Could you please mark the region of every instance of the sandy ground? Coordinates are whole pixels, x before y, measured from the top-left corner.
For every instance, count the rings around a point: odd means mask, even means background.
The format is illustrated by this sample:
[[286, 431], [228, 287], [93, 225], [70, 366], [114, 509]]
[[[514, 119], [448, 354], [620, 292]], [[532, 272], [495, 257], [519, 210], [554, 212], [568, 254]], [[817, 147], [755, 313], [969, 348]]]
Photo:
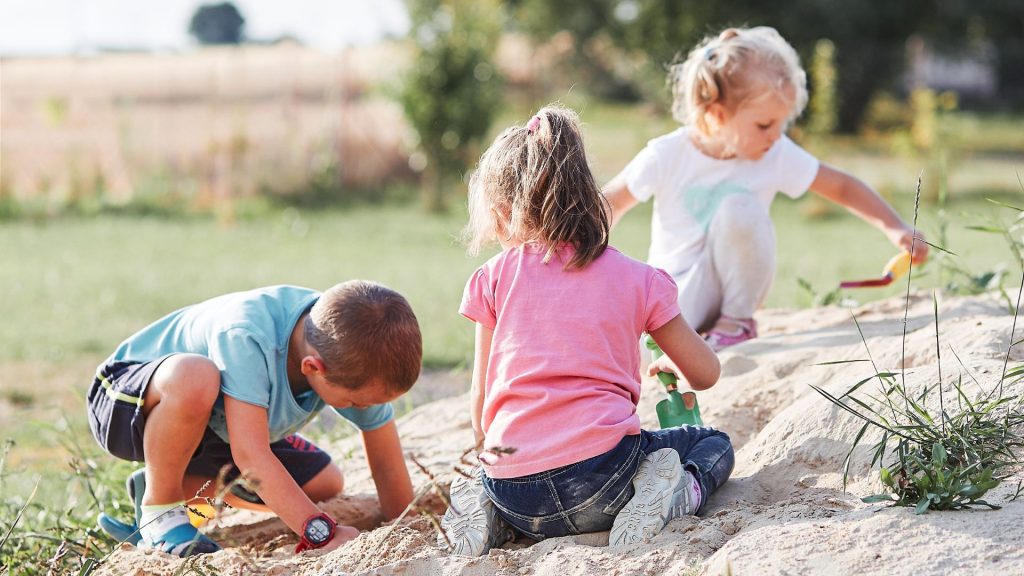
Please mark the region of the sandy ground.
[[[869, 471], [867, 449], [856, 452], [847, 493], [842, 488], [841, 466], [860, 424], [809, 388], [815, 383], [838, 395], [873, 371], [868, 363], [820, 365], [825, 362], [866, 358], [866, 351], [848, 309], [828, 308], [798, 311], [767, 310], [758, 315], [763, 337], [722, 353], [723, 377], [716, 387], [698, 395], [706, 423], [729, 432], [737, 448], [737, 465], [732, 479], [712, 497], [701, 517], [676, 518], [651, 542], [609, 548], [607, 533], [512, 543], [481, 558], [450, 557], [437, 545], [435, 528], [427, 515], [412, 514], [397, 524], [381, 525], [370, 478], [357, 439], [346, 439], [331, 448], [346, 472], [349, 494], [325, 505], [334, 516], [363, 530], [359, 538], [330, 553], [291, 554], [296, 538], [274, 517], [235, 510], [214, 521], [208, 531], [228, 547], [221, 552], [191, 560], [189, 566], [229, 574], [306, 575], [500, 575], [823, 574], [1024, 574], [1024, 499], [1009, 501], [1024, 473], [1019, 472], [987, 496], [1003, 509], [929, 513], [917, 516], [909, 509], [862, 503], [859, 498], [880, 492], [876, 469]], [[1004, 302], [994, 297], [954, 298], [940, 302], [941, 369], [947, 392], [953, 379], [962, 374], [969, 391], [987, 390], [998, 382], [1013, 320]], [[905, 355], [901, 354], [903, 302], [897, 299], [873, 303], [855, 310], [872, 356], [879, 369], [900, 370], [902, 357], [909, 389], [937, 382], [939, 369], [931, 296], [913, 297], [908, 317]], [[422, 405], [398, 422], [405, 449], [444, 486], [451, 480], [462, 453], [473, 442], [465, 394]], [[98, 572], [104, 574], [171, 574], [183, 568], [183, 560], [125, 545]], [[645, 427], [657, 427], [654, 406], [662, 394], [656, 384], [648, 381], [639, 411]], [[431, 481], [409, 460], [415, 485], [427, 492]], [[443, 511], [440, 498], [432, 493], [420, 502], [423, 510]], [[1024, 387], [1018, 381], [1007, 389], [1018, 395]], [[1011, 367], [1024, 358], [1015, 348]]]

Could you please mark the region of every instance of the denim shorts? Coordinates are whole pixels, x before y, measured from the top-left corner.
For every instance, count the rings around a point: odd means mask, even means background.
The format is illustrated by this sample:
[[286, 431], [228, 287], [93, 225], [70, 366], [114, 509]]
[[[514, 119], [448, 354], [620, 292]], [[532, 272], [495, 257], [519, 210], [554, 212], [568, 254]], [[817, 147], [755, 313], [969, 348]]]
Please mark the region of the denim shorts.
[[[143, 402], [146, 388], [159, 365], [169, 356], [148, 362], [110, 362], [100, 367], [87, 395], [88, 416], [91, 432], [98, 443], [109, 453], [121, 459], [133, 461], [144, 461], [143, 440], [145, 421]], [[270, 444], [271, 449], [300, 487], [322, 471], [331, 461], [331, 457], [309, 440], [295, 434]], [[186, 474], [208, 478], [217, 478], [222, 467], [231, 463], [232, 468], [226, 472], [225, 481], [229, 482], [240, 473], [233, 463], [229, 445], [209, 428], [207, 428], [186, 469]]]
[[693, 474], [701, 484], [702, 497], [697, 511], [706, 503], [708, 497], [727, 480], [734, 466], [734, 451], [727, 434], [708, 427], [681, 426], [657, 431], [643, 431], [638, 435], [625, 436], [613, 449], [600, 455], [560, 468], [517, 478], [494, 479], [481, 472], [484, 488], [502, 517], [519, 532], [535, 540], [577, 534], [610, 530], [617, 514], [634, 495], [632, 480], [644, 456], [661, 448], [673, 448], [679, 453], [684, 469]]

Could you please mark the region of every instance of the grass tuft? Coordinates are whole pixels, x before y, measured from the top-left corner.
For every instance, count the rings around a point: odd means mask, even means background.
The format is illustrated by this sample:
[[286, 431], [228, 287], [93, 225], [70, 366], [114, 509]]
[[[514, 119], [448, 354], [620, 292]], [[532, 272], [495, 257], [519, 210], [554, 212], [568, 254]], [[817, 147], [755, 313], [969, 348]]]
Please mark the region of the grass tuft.
[[[838, 397], [818, 386], [811, 386], [826, 399], [864, 422], [855, 437], [843, 464], [844, 490], [848, 481], [853, 454], [871, 428], [881, 431], [881, 438], [872, 448], [871, 466], [879, 465], [879, 476], [885, 492], [864, 498], [864, 502], [889, 502], [894, 505], [913, 507], [917, 515], [932, 510], [955, 510], [981, 506], [996, 509], [1000, 506], [982, 498], [1010, 475], [1022, 464], [1021, 449], [1024, 445], [1024, 410], [1021, 396], [1007, 393], [1006, 383], [1017, 384], [1024, 378], [1024, 366], [1009, 367], [1010, 350], [1018, 343], [1014, 338], [1021, 296], [1024, 292], [1024, 270], [1022, 266], [1021, 283], [1002, 371], [997, 384], [986, 392], [977, 379], [968, 373], [979, 389], [974, 400], [964, 389], [962, 373], [951, 385], [956, 394], [956, 408], [947, 405], [941, 368], [941, 340], [938, 297], [933, 291], [933, 309], [937, 358], [940, 363], [937, 383], [925, 385], [917, 394], [908, 388], [903, 366], [898, 374], [878, 370], [868, 352], [875, 374], [856, 383]], [[910, 304], [910, 277], [908, 273], [902, 355], [905, 364], [906, 321]], [[860, 391], [863, 385], [875, 379], [879, 382], [878, 392], [871, 394]], [[1009, 239], [1019, 261], [1019, 244], [1006, 228], [999, 231]], [[934, 392], [938, 395], [937, 412], [928, 401], [928, 395]], [[867, 344], [855, 315], [854, 320], [866, 350]], [[1022, 492], [1019, 482], [1012, 501]], [[950, 348], [962, 366], [959, 356]]]

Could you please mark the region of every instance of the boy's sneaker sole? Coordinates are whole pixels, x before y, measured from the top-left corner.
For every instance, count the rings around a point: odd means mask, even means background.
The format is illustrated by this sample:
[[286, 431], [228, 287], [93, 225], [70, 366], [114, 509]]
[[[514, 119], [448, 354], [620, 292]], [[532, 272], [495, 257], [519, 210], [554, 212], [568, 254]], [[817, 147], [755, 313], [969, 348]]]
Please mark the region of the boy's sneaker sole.
[[512, 530], [498, 515], [496, 509], [484, 490], [481, 480], [458, 476], [453, 480], [450, 490], [450, 505], [441, 522], [443, 533], [438, 535], [438, 545], [447, 549], [450, 543], [452, 554], [468, 556], [481, 556], [493, 547], [499, 546], [512, 539]]
[[669, 520], [671, 515], [674, 491], [683, 473], [683, 469], [677, 452], [669, 447], [652, 452], [641, 461], [633, 480], [635, 493], [617, 515], [610, 532], [609, 545], [616, 545], [637, 543], [657, 535]]

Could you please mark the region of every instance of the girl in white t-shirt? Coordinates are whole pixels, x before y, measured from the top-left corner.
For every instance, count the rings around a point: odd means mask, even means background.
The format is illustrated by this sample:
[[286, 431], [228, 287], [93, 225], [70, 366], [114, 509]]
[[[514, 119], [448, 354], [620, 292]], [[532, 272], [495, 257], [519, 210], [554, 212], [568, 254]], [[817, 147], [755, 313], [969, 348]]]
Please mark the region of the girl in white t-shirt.
[[670, 273], [679, 285], [679, 303], [685, 320], [704, 335], [715, 351], [757, 336], [753, 315], [768, 293], [775, 272], [775, 236], [768, 209], [777, 191], [796, 199], [807, 189], [842, 206], [881, 230], [895, 246], [912, 253], [915, 264], [926, 260], [927, 245], [873, 189], [859, 179], [819, 161], [783, 134], [788, 124], [802, 112], [807, 100], [805, 74], [794, 49], [771, 27], [731, 28], [700, 43], [682, 64], [674, 66], [669, 74], [674, 96], [673, 114], [684, 126], [651, 141], [603, 191], [613, 208], [613, 225], [636, 204], [654, 197], [654, 206], [649, 263]]

